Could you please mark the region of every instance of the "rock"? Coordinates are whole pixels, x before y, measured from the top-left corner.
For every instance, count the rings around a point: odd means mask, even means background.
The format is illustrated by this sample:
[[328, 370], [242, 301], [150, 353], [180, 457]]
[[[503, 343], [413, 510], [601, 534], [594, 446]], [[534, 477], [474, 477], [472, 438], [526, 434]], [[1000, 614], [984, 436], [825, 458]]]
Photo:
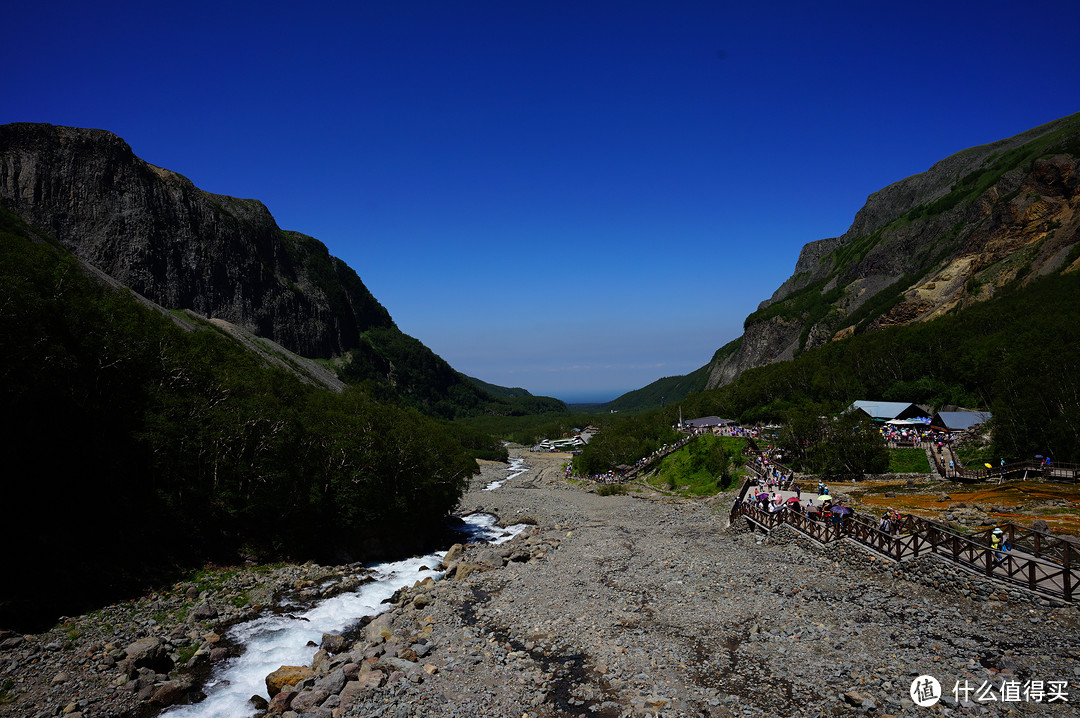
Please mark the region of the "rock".
[[347, 647], [347, 642], [345, 638], [340, 635], [323, 633], [320, 645], [320, 649], [327, 651], [328, 653], [335, 654], [345, 651]]
[[311, 690], [297, 693], [290, 706], [291, 710], [301, 714], [309, 712], [313, 709], [318, 706], [329, 697], [330, 692], [324, 689], [316, 688]]
[[1031, 528], [1032, 530], [1045, 533], [1049, 533], [1049, 526], [1047, 522], [1043, 519], [1037, 519], [1031, 523]]
[[202, 620], [207, 620], [215, 618], [218, 616], [218, 611], [207, 601], [203, 601], [195, 607], [191, 614], [192, 619], [197, 621]]
[[286, 685], [293, 686], [315, 675], [313, 670], [309, 667], [305, 666], [283, 666], [266, 676], [265, 683], [269, 694], [271, 698], [275, 697]]
[[297, 696], [297, 692], [290, 686], [278, 693], [271, 696], [267, 710], [268, 714], [280, 714], [290, 709], [293, 699]]
[[183, 700], [187, 693], [191, 689], [192, 685], [187, 679], [182, 678], [168, 681], [155, 688], [152, 693], [149, 700], [153, 704], [159, 706], [171, 706]]
[[462, 562], [458, 564], [455, 572], [453, 578], [460, 581], [466, 579], [471, 573], [489, 570], [489, 567], [473, 563], [466, 563]]
[[269, 706], [269, 702], [260, 695], [252, 695], [248, 701], [257, 711], [266, 711]]
[[317, 690], [325, 690], [330, 694], [337, 694], [342, 690], [347, 681], [343, 668], [337, 668], [316, 682], [314, 688]]
[[485, 566], [495, 568], [501, 568], [504, 564], [504, 558], [500, 550], [493, 548], [488, 548], [479, 552], [476, 559], [476, 563]]
[[374, 677], [367, 682], [361, 681], [349, 681], [339, 695], [339, 708], [341, 712], [339, 715], [344, 715], [355, 705], [361, 701], [367, 694], [376, 689], [381, 685], [381, 679], [376, 685]]
[[332, 660], [331, 656], [326, 650], [319, 649], [313, 657], [311, 666], [315, 674], [322, 676], [326, 674], [330, 671], [330, 667]]
[[415, 682], [422, 676], [423, 672], [422, 666], [415, 662], [395, 657], [385, 657], [380, 660], [380, 667], [388, 669], [391, 673], [390, 682], [394, 680], [394, 672], [400, 672], [411, 681]]
[[463, 545], [459, 543], [456, 543], [448, 550], [442, 560], [443, 567], [447, 567], [452, 563], [460, 561], [464, 551]]
[[365, 628], [365, 635], [368, 641], [372, 643], [377, 643], [389, 639], [392, 634], [390, 615], [386, 612], [375, 617]]
[[387, 674], [380, 670], [370, 670], [372, 671], [363, 672], [359, 674], [356, 681], [361, 687], [369, 689], [377, 688], [383, 685], [386, 679]]
[[150, 668], [158, 672], [167, 672], [173, 668], [173, 663], [164, 644], [157, 637], [147, 637], [136, 641], [128, 645], [125, 650], [126, 657], [134, 668]]

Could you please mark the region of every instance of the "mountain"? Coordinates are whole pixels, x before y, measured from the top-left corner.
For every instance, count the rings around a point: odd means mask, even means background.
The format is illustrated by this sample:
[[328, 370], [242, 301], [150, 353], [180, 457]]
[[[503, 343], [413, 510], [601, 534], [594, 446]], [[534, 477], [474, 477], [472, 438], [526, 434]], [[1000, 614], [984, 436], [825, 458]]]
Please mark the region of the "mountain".
[[[483, 388], [459, 373], [419, 341], [402, 333], [353, 269], [331, 254], [323, 243], [303, 233], [281, 229], [262, 202], [207, 193], [182, 176], [139, 159], [125, 141], [108, 131], [16, 122], [0, 127], [0, 205], [113, 281], [164, 308], [189, 312], [189, 319], [207, 321], [265, 358], [339, 390], [342, 386], [327, 369], [302, 358], [331, 359], [345, 380], [366, 383], [374, 396], [398, 400], [443, 418], [482, 413], [514, 413], [522, 411], [509, 396]], [[566, 409], [557, 399], [535, 398], [529, 403], [543, 411]]]
[[[788, 360], [805, 351], [847, 337], [892, 326], [919, 323], [984, 302], [1007, 287], [1025, 287], [1038, 277], [1077, 270], [1080, 260], [1080, 112], [1003, 140], [965, 150], [938, 162], [924, 172], [895, 183], [871, 195], [843, 236], [809, 242], [801, 251], [793, 274], [745, 320], [743, 337], [719, 350], [708, 365], [689, 376], [707, 373], [704, 389], [727, 385], [749, 369]], [[670, 391], [667, 402], [682, 398]], [[685, 383], [687, 391], [699, 383]]]

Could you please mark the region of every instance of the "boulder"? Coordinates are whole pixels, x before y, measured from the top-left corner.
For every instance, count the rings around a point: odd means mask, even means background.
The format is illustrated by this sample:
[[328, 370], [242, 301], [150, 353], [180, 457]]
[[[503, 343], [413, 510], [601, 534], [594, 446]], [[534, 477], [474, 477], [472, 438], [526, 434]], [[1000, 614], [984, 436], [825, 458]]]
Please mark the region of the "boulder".
[[458, 564], [453, 577], [456, 580], [465, 580], [471, 573], [489, 570], [489, 567], [473, 563], [466, 563], [462, 562]]
[[365, 635], [368, 641], [372, 643], [376, 643], [384, 641], [390, 638], [392, 632], [390, 627], [391, 623], [390, 615], [387, 613], [383, 613], [373, 619], [365, 628]]
[[345, 687], [340, 694], [340, 699], [339, 708], [342, 715], [346, 714], [353, 706], [362, 701], [368, 693], [378, 687], [378, 685], [371, 685], [358, 681], [351, 681]]
[[337, 694], [343, 689], [347, 680], [343, 668], [339, 667], [317, 681], [313, 687], [317, 690], [325, 690], [330, 694]]
[[150, 697], [150, 703], [159, 706], [170, 706], [178, 703], [183, 700], [187, 693], [192, 688], [192, 683], [186, 679], [182, 678], [168, 681], [155, 688]]
[[294, 686], [303, 681], [314, 676], [313, 670], [306, 666], [282, 666], [267, 676], [265, 682], [269, 696], [273, 699], [286, 686]]
[[218, 611], [207, 601], [203, 601], [197, 605], [191, 614], [191, 618], [196, 621], [201, 620], [207, 620], [215, 618], [218, 616]]
[[[363, 688], [368, 689], [372, 689], [377, 688], [384, 684], [387, 674], [380, 670], [370, 670], [372, 671], [363, 672], [358, 675], [356, 683]], [[352, 685], [352, 682], [346, 686], [346, 689]], [[343, 688], [343, 693], [346, 691]]]
[[457, 543], [450, 548], [442, 559], [442, 563], [444, 567], [448, 567], [451, 563], [460, 561], [464, 551], [463, 544]]
[[346, 650], [348, 645], [346, 639], [340, 635], [323, 633], [320, 645], [320, 649], [324, 650], [332, 654], [340, 653]]
[[134, 641], [125, 648], [126, 660], [130, 661], [133, 668], [149, 668], [157, 672], [169, 672], [173, 667], [173, 663], [164, 644], [157, 637], [148, 637]]
[[310, 712], [329, 697], [330, 692], [324, 689], [315, 688], [311, 690], [298, 692], [292, 702], [290, 708], [291, 710], [301, 714]]

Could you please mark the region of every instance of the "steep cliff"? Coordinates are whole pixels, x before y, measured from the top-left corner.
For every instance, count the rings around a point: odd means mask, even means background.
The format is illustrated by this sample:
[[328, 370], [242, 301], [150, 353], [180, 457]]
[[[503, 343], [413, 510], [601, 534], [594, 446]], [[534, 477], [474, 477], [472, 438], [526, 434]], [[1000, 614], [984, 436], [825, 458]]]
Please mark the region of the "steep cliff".
[[123, 140], [107, 131], [20, 123], [0, 126], [0, 201], [30, 224], [59, 241], [74, 254], [140, 294], [164, 306], [223, 320], [276, 342], [306, 357], [330, 357], [358, 347], [363, 331], [394, 326], [391, 318], [351, 268], [329, 254], [323, 243], [299, 233], [281, 230], [262, 202], [205, 193], [182, 176], [139, 160]]
[[900, 181], [871, 195], [844, 236], [813, 241], [803, 247], [792, 276], [745, 321], [743, 339], [737, 351], [710, 361], [708, 388], [728, 384], [747, 369], [793, 358], [801, 352], [858, 333], [882, 327], [924, 321], [993, 297], [998, 288], [1052, 273], [1074, 271], [1080, 264], [1080, 113], [1047, 124], [1008, 139], [962, 151], [935, 164], [925, 172]]

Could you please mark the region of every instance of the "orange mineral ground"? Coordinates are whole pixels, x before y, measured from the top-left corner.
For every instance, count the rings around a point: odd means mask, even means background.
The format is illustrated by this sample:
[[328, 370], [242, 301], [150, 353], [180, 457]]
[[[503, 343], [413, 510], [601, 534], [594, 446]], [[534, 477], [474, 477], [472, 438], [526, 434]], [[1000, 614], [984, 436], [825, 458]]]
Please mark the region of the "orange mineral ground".
[[1011, 481], [1000, 484], [962, 484], [945, 481], [918, 481], [913, 488], [907, 487], [906, 479], [862, 481], [856, 486], [836, 486], [855, 503], [871, 513], [880, 513], [890, 507], [900, 511], [942, 520], [950, 513], [959, 514], [958, 522], [976, 528], [984, 520], [1030, 526], [1033, 521], [1041, 518], [1047, 522], [1052, 532], [1080, 535], [1080, 485], [1052, 483], [1037, 481]]

